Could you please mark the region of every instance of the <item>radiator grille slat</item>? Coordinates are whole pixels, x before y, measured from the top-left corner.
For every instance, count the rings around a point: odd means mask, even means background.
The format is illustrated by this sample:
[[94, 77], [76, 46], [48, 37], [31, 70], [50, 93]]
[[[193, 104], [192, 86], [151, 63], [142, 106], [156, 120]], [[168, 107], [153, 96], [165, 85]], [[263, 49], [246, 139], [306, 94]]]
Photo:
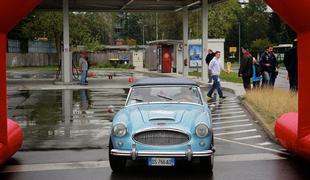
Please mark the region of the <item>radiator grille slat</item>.
[[185, 143], [189, 141], [189, 137], [188, 135], [181, 132], [170, 130], [149, 130], [151, 131], [146, 131], [138, 133], [134, 135], [134, 138], [137, 142], [148, 145], [156, 145], [160, 146], [167, 145], [176, 145]]

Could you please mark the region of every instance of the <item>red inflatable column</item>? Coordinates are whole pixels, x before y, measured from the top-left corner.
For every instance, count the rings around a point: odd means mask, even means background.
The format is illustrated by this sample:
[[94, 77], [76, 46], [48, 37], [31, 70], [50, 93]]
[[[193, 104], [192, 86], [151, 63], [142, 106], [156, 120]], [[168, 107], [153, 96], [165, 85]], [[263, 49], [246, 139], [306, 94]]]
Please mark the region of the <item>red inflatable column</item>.
[[[298, 106], [299, 104], [299, 108], [298, 114], [299, 112], [298, 129], [298, 138], [302, 138], [308, 135], [310, 135], [310, 110], [309, 105], [310, 101], [310, 76], [309, 72], [310, 66], [310, 28], [308, 25], [307, 29], [308, 28], [305, 32], [298, 33], [298, 69], [299, 87], [298, 92], [299, 90], [299, 95], [298, 99], [299, 101]], [[308, 14], [309, 14], [309, 9], [307, 10]], [[310, 18], [309, 17], [308, 22], [310, 22]]]
[[6, 34], [25, 16], [35, 7], [42, 1], [40, 0], [1, 0], [0, 3], [0, 165], [4, 163], [19, 149], [22, 143], [22, 131], [16, 122], [7, 119], [7, 97], [6, 90], [7, 92], [6, 79], [6, 59], [7, 41]]
[[310, 85], [309, 81], [310, 75], [309, 76], [310, 60], [310, 5], [309, 0], [300, 0], [296, 1], [290, 0], [265, 0], [273, 9], [276, 12], [298, 33], [298, 95], [298, 115], [295, 113], [289, 113], [284, 115], [277, 120], [275, 128], [276, 137], [277, 137], [281, 145], [282, 145], [290, 151], [302, 156], [306, 158], [310, 158], [310, 110], [309, 106], [310, 94]]
[[6, 82], [6, 45], [7, 43], [5, 34], [0, 33], [0, 143], [5, 144], [7, 144], [7, 107]]

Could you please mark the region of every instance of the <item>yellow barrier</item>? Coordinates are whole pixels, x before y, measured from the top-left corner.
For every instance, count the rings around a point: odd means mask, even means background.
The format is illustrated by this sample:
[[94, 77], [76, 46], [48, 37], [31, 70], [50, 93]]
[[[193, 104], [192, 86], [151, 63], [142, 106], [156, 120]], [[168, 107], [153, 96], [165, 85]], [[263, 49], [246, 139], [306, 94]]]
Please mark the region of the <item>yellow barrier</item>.
[[227, 73], [230, 73], [231, 71], [231, 65], [232, 67], [231, 62], [227, 62]]

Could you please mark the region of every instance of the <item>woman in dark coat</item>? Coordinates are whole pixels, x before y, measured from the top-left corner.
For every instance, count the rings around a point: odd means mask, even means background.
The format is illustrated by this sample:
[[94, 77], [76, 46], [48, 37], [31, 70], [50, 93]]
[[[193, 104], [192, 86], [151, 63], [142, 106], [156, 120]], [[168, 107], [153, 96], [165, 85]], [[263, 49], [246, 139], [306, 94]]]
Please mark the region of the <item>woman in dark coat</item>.
[[238, 73], [241, 78], [242, 76], [243, 84], [243, 85], [246, 91], [249, 90], [251, 90], [251, 79], [253, 72], [252, 66], [253, 64], [253, 58], [249, 51], [247, 47], [242, 47], [242, 51], [243, 55], [242, 59], [240, 63], [239, 73]]

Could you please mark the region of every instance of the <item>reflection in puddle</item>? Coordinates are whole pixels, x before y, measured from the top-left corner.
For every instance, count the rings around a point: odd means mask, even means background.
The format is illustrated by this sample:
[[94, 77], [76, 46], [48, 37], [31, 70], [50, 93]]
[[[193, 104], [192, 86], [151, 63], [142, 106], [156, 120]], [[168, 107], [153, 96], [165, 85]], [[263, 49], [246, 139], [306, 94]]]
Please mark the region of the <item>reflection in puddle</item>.
[[60, 90], [38, 91], [12, 91], [8, 92], [9, 104], [9, 117], [17, 121], [22, 127], [24, 134], [24, 143], [22, 149], [62, 149], [101, 148], [107, 145], [108, 137], [110, 130], [111, 121], [113, 115], [107, 112], [107, 107], [112, 104], [117, 111], [124, 105], [127, 95], [128, 89], [102, 89], [98, 90]]

